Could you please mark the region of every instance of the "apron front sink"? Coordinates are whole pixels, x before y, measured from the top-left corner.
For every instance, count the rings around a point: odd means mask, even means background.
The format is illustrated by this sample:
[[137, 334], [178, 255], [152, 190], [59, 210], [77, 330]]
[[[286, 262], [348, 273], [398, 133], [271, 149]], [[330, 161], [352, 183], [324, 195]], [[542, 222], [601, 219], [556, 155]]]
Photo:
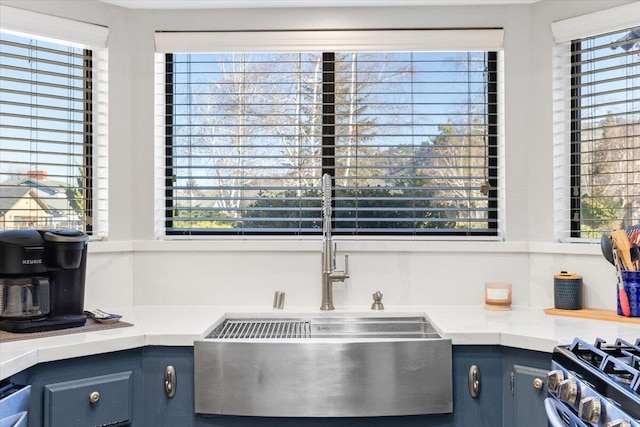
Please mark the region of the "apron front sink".
[[194, 344], [195, 370], [195, 409], [197, 413], [281, 417], [332, 417], [408, 415], [452, 412], [452, 358], [451, 341], [440, 336], [432, 324], [423, 316], [347, 316], [245, 317], [231, 315], [218, 321], [209, 334]]

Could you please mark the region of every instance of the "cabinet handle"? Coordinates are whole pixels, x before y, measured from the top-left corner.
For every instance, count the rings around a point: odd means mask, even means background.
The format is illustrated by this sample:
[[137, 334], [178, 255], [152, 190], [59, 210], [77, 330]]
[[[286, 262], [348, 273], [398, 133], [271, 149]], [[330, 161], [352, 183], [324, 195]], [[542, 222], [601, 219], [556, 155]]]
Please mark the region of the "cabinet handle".
[[173, 398], [176, 392], [177, 378], [175, 369], [172, 365], [168, 365], [165, 370], [165, 379], [164, 386], [165, 392], [168, 398]]
[[474, 398], [478, 398], [480, 394], [481, 388], [481, 379], [480, 370], [477, 365], [471, 365], [468, 375], [468, 386], [470, 395]]
[[539, 378], [535, 378], [533, 381], [533, 385], [536, 390], [542, 390], [544, 384], [543, 380]]
[[100, 398], [100, 393], [97, 391], [93, 391], [95, 392], [90, 393], [89, 398], [90, 403], [94, 404], [98, 402]]

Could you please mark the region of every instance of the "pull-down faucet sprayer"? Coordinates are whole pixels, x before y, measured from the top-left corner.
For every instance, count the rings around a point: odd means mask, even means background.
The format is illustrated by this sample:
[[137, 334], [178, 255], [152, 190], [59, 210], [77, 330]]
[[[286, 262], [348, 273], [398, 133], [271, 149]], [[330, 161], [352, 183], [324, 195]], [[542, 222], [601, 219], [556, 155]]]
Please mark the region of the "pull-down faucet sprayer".
[[345, 267], [344, 271], [339, 271], [335, 269], [335, 258], [336, 246], [333, 244], [331, 232], [332, 206], [332, 177], [328, 174], [324, 174], [322, 178], [322, 204], [323, 226], [322, 266], [322, 299], [321, 310], [334, 310], [333, 299], [333, 282], [342, 282], [349, 277], [348, 270], [348, 255], [345, 255]]

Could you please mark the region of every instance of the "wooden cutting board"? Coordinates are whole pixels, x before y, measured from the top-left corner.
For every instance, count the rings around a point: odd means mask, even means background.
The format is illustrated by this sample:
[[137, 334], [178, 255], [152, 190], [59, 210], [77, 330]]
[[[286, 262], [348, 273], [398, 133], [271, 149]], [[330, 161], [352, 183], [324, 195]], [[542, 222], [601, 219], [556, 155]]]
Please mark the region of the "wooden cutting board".
[[640, 324], [640, 317], [629, 317], [619, 316], [615, 310], [597, 309], [589, 309], [589, 308], [578, 310], [567, 310], [552, 308], [543, 309], [546, 314], [553, 315], [572, 317], [588, 319], [619, 322]]

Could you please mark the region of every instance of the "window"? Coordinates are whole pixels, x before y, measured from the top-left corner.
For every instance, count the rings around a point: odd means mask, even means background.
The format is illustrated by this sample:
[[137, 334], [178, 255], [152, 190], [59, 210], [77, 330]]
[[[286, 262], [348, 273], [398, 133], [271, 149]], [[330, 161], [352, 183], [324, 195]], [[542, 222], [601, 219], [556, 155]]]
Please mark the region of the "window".
[[[588, 15], [561, 24], [559, 29], [555, 27], [557, 39], [571, 26], [582, 30], [585, 36], [576, 37], [574, 33], [556, 47], [557, 92], [556, 101], [556, 153], [558, 159], [556, 189], [562, 208], [557, 211], [563, 224], [560, 230], [560, 239], [598, 239], [603, 232], [628, 227], [640, 222], [640, 132], [640, 27], [598, 28], [605, 22], [614, 24], [600, 16], [595, 27], [591, 30]], [[624, 7], [619, 10], [620, 17], [637, 16], [637, 11], [631, 11]], [[609, 15], [617, 10], [603, 11]]]
[[267, 47], [222, 50], [216, 53], [172, 49], [162, 56], [162, 93], [164, 101], [164, 217], [166, 234], [267, 234], [300, 235], [321, 233], [321, 175], [330, 174], [333, 184], [333, 233], [347, 235], [434, 235], [493, 236], [498, 235], [498, 53], [493, 50], [344, 50], [291, 48], [269, 51], [277, 43]]
[[571, 217], [573, 237], [595, 237], [605, 230], [624, 228], [640, 222], [640, 26], [621, 31], [575, 40], [572, 44], [572, 169]]
[[15, 16], [18, 23], [25, 13], [40, 20], [41, 15], [4, 7], [1, 12], [9, 16], [8, 29], [2, 28], [0, 37], [0, 230], [27, 228], [70, 228], [82, 230], [94, 235], [103, 235], [107, 227], [98, 232], [96, 224], [104, 219], [104, 202], [97, 202], [98, 194], [104, 192], [103, 183], [97, 186], [98, 169], [104, 170], [104, 159], [96, 160], [95, 150], [101, 153], [104, 143], [104, 119], [98, 119], [95, 114], [104, 114], [104, 84], [98, 77], [104, 75], [103, 53], [75, 43], [54, 40], [47, 36], [13, 31], [11, 17]]

